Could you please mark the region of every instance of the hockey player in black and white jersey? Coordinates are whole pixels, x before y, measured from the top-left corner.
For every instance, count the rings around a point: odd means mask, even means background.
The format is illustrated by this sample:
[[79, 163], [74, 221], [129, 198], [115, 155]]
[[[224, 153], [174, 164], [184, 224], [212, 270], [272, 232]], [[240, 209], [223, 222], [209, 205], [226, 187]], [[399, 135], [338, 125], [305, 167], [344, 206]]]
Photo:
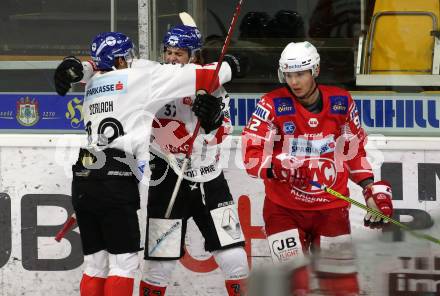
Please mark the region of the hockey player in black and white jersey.
[[[232, 130], [229, 113], [229, 97], [224, 88], [221, 87], [210, 95], [198, 96], [184, 96], [167, 104], [157, 112], [153, 125], [153, 134], [151, 150], [152, 156], [150, 161], [151, 175], [147, 206], [147, 229], [145, 251], [145, 261], [142, 279], [140, 286], [140, 295], [164, 295], [177, 261], [184, 253], [184, 244], [188, 218], [192, 218], [205, 239], [205, 249], [213, 255], [224, 275], [226, 288], [228, 295], [244, 295], [245, 288], [244, 284], [249, 272], [246, 252], [244, 250], [244, 239], [237, 213], [237, 209], [220, 166], [221, 143]], [[169, 29], [164, 38], [164, 63], [184, 64], [193, 63], [202, 64], [201, 56], [202, 36], [196, 27], [178, 25]], [[180, 171], [180, 166], [189, 147], [190, 134], [194, 129], [198, 119], [201, 123], [201, 132], [195, 139], [189, 166], [186, 172], [169, 219], [163, 219]], [[233, 65], [237, 61], [228, 60]]]
[[[154, 114], [165, 104], [182, 97], [194, 95], [198, 89], [208, 89], [207, 83], [214, 72], [214, 67], [203, 67], [195, 65], [165, 65], [150, 61], [144, 61], [144, 68], [129, 68], [133, 58], [133, 43], [125, 34], [109, 32], [97, 35], [91, 45], [91, 54], [96, 72], [86, 85], [83, 107], [83, 115], [89, 143], [81, 149], [77, 163], [73, 166], [72, 201], [80, 231], [84, 256], [85, 268], [80, 287], [80, 296], [132, 296], [134, 277], [139, 265], [137, 253], [140, 249], [140, 237], [137, 212], [140, 206], [138, 183], [139, 172], [138, 165], [149, 161], [149, 141]], [[64, 95], [70, 87], [70, 83], [84, 79], [84, 67], [75, 57], [66, 57], [55, 71], [55, 85], [58, 93]], [[231, 75], [230, 66], [223, 64], [220, 70], [217, 85], [229, 82]]]

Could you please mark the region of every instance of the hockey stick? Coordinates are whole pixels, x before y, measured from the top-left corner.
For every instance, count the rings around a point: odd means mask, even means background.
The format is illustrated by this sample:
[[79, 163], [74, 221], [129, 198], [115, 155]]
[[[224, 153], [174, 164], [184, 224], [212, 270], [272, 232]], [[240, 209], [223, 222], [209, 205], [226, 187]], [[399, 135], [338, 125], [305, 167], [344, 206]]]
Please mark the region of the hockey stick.
[[58, 242], [62, 241], [61, 240], [65, 235], [68, 232], [72, 229], [73, 229], [76, 224], [76, 215], [74, 214], [72, 214], [64, 224], [62, 229], [56, 234], [55, 239]]
[[179, 17], [184, 25], [193, 27], [197, 27], [195, 22], [193, 18], [186, 12], [181, 12], [180, 14], [179, 12]]
[[[198, 134], [200, 129], [200, 121], [198, 119], [191, 138], [189, 144], [189, 148], [187, 151], [180, 171], [168, 206], [165, 215], [166, 220], [169, 218], [182, 181], [184, 173], [189, 163], [193, 148], [194, 141]], [[214, 87], [216, 79], [218, 75], [220, 68], [222, 62], [227, 49], [231, 40], [233, 31], [239, 16], [243, 0], [239, 0], [239, 1], [235, 9], [235, 11], [224, 43], [211, 81], [211, 84], [208, 91], [211, 93]]]
[[367, 206], [355, 200], [343, 195], [342, 194], [315, 181], [309, 181], [310, 184], [321, 189], [330, 194], [336, 197], [346, 201], [366, 211], [378, 216], [386, 221], [390, 222], [395, 225], [408, 232], [415, 237], [422, 239], [425, 239], [434, 243], [440, 244], [440, 240], [432, 236], [426, 234], [422, 234], [414, 231], [409, 227], [404, 224], [385, 215], [381, 212], [375, 209], [367, 207]]

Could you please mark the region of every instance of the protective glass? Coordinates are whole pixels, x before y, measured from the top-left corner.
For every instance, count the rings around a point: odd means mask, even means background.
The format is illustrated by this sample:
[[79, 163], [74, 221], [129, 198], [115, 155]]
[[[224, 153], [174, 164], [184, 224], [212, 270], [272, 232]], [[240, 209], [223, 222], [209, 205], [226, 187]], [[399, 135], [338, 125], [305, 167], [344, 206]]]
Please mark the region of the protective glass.
[[124, 58], [127, 63], [130, 68], [134, 59], [137, 59], [137, 52], [135, 47], [134, 47], [128, 51], [124, 56]]

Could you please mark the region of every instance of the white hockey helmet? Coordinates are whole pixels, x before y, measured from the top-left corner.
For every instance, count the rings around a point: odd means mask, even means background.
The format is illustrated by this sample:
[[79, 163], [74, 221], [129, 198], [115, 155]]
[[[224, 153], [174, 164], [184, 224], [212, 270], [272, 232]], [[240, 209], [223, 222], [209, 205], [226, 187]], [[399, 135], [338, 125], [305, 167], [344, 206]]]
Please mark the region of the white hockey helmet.
[[285, 80], [284, 73], [289, 72], [296, 72], [308, 70], [312, 70], [312, 76], [316, 78], [318, 75], [318, 70], [320, 61], [320, 57], [318, 53], [316, 48], [308, 41], [296, 43], [292, 42], [287, 45], [282, 52], [279, 60], [278, 77], [280, 82], [284, 84]]

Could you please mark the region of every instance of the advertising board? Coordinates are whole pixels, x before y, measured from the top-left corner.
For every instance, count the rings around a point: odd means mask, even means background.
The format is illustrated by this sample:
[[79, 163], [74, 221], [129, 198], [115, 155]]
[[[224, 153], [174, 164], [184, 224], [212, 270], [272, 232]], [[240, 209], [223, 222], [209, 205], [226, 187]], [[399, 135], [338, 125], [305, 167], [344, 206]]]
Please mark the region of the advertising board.
[[[78, 295], [83, 260], [78, 228], [71, 232], [58, 244], [53, 238], [72, 211], [70, 200], [70, 165], [75, 161], [79, 144], [83, 138], [79, 136], [53, 136], [35, 135], [43, 145], [35, 146], [35, 138], [17, 135], [2, 135], [0, 139], [0, 278], [1, 285], [0, 295]], [[360, 283], [362, 291], [368, 295], [389, 295], [393, 296], [416, 295], [422, 291], [431, 295], [439, 294], [438, 281], [440, 274], [440, 247], [430, 242], [415, 238], [395, 227], [385, 233], [363, 227], [363, 211], [353, 206], [351, 210], [353, 236], [356, 246]], [[394, 218], [416, 230], [435, 236], [440, 232], [440, 140], [428, 138], [370, 138], [368, 152], [383, 165], [375, 167], [376, 178], [386, 178], [392, 183], [395, 211]], [[264, 235], [262, 213], [264, 190], [262, 181], [248, 177], [242, 167], [241, 154], [238, 149], [238, 138], [225, 142], [224, 157], [225, 175], [230, 186], [231, 192], [239, 207], [239, 217], [246, 240], [250, 266], [255, 269], [271, 263], [270, 250]], [[203, 239], [191, 221], [186, 241], [187, 253], [178, 265], [167, 293], [171, 295], [221, 295], [225, 293], [222, 275], [211, 255], [203, 250]], [[360, 187], [350, 184], [351, 197], [363, 203]], [[140, 210], [141, 225], [145, 226], [145, 212]], [[145, 193], [141, 200], [145, 207]]]

